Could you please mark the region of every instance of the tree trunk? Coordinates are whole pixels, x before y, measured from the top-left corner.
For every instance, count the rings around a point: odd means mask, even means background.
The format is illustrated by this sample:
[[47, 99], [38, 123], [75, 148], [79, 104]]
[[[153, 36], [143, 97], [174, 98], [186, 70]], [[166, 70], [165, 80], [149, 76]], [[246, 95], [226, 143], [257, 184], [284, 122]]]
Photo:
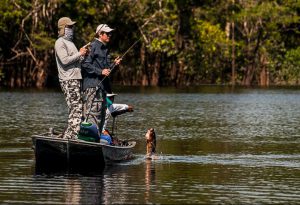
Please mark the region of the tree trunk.
[[232, 56], [231, 54], [232, 59], [230, 60], [232, 60], [231, 64], [232, 72], [232, 77], [231, 81], [233, 86], [235, 85], [236, 74], [234, 73], [236, 72], [235, 69], [236, 71], [235, 64], [235, 33], [234, 31], [235, 27], [235, 23], [233, 22], [231, 22], [231, 27], [232, 39], [231, 37], [232, 43]]
[[262, 66], [260, 73], [260, 85], [263, 86], [269, 86], [269, 71], [267, 65], [267, 60], [265, 56], [263, 55], [262, 55], [260, 60], [261, 62], [261, 68]]
[[161, 64], [160, 57], [161, 57], [161, 53], [156, 53], [155, 56], [154, 69], [151, 76], [151, 80], [150, 85], [154, 86], [158, 86], [159, 84], [159, 76]]
[[46, 83], [47, 72], [46, 74], [47, 67], [45, 65], [45, 64], [44, 60], [40, 60], [39, 62], [38, 60], [37, 66], [36, 83], [36, 87], [39, 88], [43, 88]]
[[146, 54], [147, 53], [145, 44], [142, 44], [140, 51], [140, 55], [142, 67], [143, 67], [142, 78], [141, 84], [142, 86], [146, 86], [149, 85], [149, 81], [148, 68], [148, 64]]

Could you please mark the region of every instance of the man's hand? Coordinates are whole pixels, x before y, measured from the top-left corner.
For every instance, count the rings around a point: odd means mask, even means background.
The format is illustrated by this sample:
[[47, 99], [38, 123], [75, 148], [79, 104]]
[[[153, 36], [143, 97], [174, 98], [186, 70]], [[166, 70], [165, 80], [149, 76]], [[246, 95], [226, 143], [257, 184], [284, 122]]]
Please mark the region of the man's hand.
[[127, 112], [128, 111], [129, 112], [133, 112], [133, 106], [129, 105], [128, 106]]
[[110, 74], [110, 69], [103, 69], [102, 71], [102, 75], [107, 76]]
[[85, 56], [87, 54], [88, 50], [87, 48], [83, 47], [79, 49], [81, 50], [79, 51], [81, 56]]
[[115, 65], [119, 65], [121, 62], [122, 60], [123, 59], [118, 56], [114, 61]]

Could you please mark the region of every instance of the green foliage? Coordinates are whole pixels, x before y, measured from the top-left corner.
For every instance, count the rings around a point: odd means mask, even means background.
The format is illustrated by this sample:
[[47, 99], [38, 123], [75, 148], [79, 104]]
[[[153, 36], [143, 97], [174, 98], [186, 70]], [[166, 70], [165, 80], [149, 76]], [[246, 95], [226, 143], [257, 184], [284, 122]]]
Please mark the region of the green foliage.
[[[149, 43], [147, 45], [149, 51], [154, 53], [157, 52], [166, 53], [168, 57], [176, 54], [176, 44], [175, 40], [176, 30], [178, 26], [178, 22], [176, 21], [178, 17], [177, 12], [178, 12], [174, 1], [167, 1], [159, 7], [158, 3], [154, 1], [150, 1], [152, 6], [152, 10], [154, 6], [157, 10], [151, 11], [151, 15], [155, 15], [150, 21], [144, 20], [142, 26], [146, 22], [150, 22], [143, 29], [148, 38]], [[150, 10], [150, 8], [147, 9]]]
[[[260, 69], [263, 65], [269, 70], [272, 80], [276, 83], [283, 81], [298, 83], [299, 69], [299, 52], [300, 40], [299, 21], [300, 1], [290, 0], [260, 0], [246, 1], [218, 0], [214, 1], [182, 0], [144, 0], [136, 1], [114, 0], [105, 1], [93, 0], [40, 0], [36, 1], [28, 0], [1, 0], [0, 11], [0, 64], [4, 62], [18, 54], [26, 53], [29, 48], [38, 61], [46, 61], [43, 65], [49, 65], [49, 70], [54, 61], [53, 46], [57, 36], [57, 20], [63, 16], [68, 16], [77, 22], [75, 29], [75, 44], [79, 47], [93, 40], [96, 27], [103, 22], [115, 28], [110, 45], [113, 55], [119, 55], [138, 39], [142, 40], [128, 54], [122, 63], [119, 73], [122, 73], [122, 82], [130, 83], [134, 81], [139, 83], [141, 77], [151, 80], [154, 67], [158, 65], [155, 75], [162, 81], [185, 83], [201, 82], [218, 83], [229, 83], [231, 72], [231, 62], [234, 56], [237, 74], [236, 79], [241, 80], [245, 78], [247, 68], [254, 66], [255, 70], [252, 76], [259, 76]], [[28, 66], [34, 67], [34, 63], [24, 63], [20, 54], [19, 62], [24, 64], [16, 66], [22, 68]], [[0, 76], [8, 76], [6, 67], [2, 67]], [[227, 26], [234, 22], [234, 30], [230, 27]], [[251, 83], [258, 82], [260, 79], [253, 79]], [[234, 31], [234, 43], [232, 40], [233, 30]], [[30, 59], [31, 54], [24, 57]], [[233, 44], [235, 49], [234, 54], [232, 50]]]
[[190, 61], [195, 62], [193, 67], [197, 69], [201, 68], [201, 73], [206, 76], [210, 76], [215, 74], [220, 75], [223, 70], [224, 70], [226, 65], [223, 64], [224, 59], [229, 58], [229, 54], [228, 50], [230, 45], [228, 40], [224, 31], [222, 31], [219, 25], [214, 25], [207, 21], [195, 20], [194, 26], [192, 27], [194, 35], [194, 40], [193, 44], [195, 45], [195, 53], [191, 57]]
[[13, 25], [17, 25], [20, 24], [22, 19], [26, 13], [26, 11], [31, 5], [31, 1], [17, 0], [13, 1], [16, 3], [12, 3], [12, 1], [10, 0], [1, 0], [0, 9], [0, 30], [3, 32], [10, 32]]
[[43, 31], [39, 33], [35, 33], [32, 37], [33, 43], [34, 48], [38, 50], [37, 51], [51, 50], [52, 49], [56, 39], [49, 37], [48, 33], [47, 33], [44, 31]]
[[207, 54], [214, 55], [220, 47], [221, 48], [227, 46], [228, 42], [226, 38], [226, 35], [224, 31], [222, 31], [219, 25], [213, 25], [208, 22], [205, 22], [200, 20], [196, 20], [193, 29], [194, 33], [195, 31], [195, 36], [197, 41], [194, 43], [199, 46], [197, 47], [202, 47], [202, 51]]
[[297, 47], [299, 48], [289, 50], [286, 54], [284, 60], [282, 67], [283, 75], [284, 75], [284, 79], [288, 82], [294, 81], [298, 81], [299, 80], [300, 72], [300, 47]]

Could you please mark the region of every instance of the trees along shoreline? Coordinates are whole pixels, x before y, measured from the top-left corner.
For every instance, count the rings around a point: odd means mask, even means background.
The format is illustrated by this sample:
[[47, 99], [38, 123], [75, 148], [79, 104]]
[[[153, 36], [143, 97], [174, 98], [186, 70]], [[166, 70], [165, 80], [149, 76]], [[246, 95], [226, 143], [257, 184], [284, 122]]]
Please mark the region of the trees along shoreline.
[[49, 87], [58, 86], [57, 71], [54, 56], [54, 43], [57, 37], [57, 20], [63, 16], [69, 16], [77, 21], [75, 41], [76, 45], [81, 46], [92, 40], [96, 26], [101, 23], [107, 23], [116, 29], [113, 36], [112, 55], [119, 55], [126, 50], [128, 46], [140, 38], [143, 38], [128, 54], [117, 71], [112, 77], [113, 84], [141, 86], [184, 86], [206, 84], [221, 84], [249, 86], [254, 85], [262, 86], [275, 85], [299, 85], [300, 63], [299, 19], [300, 5], [299, 1], [276, 1], [272, 0], [262, 1], [242, 1], [236, 0], [200, 2], [196, 0], [183, 1], [179, 0], [164, 1], [160, 0], [126, 1], [113, 0], [105, 2], [92, 0], [88, 1], [80, 0], [76, 1], [58, 0], [47, 1], [37, 0], [4, 0], [0, 7], [0, 83], [0, 87]]

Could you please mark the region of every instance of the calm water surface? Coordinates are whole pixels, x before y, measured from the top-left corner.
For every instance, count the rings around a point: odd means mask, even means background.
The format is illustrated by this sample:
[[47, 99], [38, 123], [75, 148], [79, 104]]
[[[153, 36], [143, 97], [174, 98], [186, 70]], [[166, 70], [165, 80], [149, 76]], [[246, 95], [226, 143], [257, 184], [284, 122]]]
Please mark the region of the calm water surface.
[[[72, 170], [37, 171], [32, 146], [31, 135], [47, 132], [49, 127], [64, 128], [68, 112], [61, 91], [39, 91], [35, 90], [15, 91], [0, 91], [0, 203], [10, 204], [121, 204], [128, 203], [143, 204], [147, 203], [170, 204], [196, 203], [201, 204], [295, 204], [300, 203], [300, 129], [299, 125], [300, 115], [300, 89], [235, 89], [207, 87], [190, 90], [154, 89], [133, 88], [119, 91], [120, 95], [116, 97], [116, 102], [134, 105], [135, 111], [117, 118], [117, 135], [121, 138], [130, 138], [136, 140], [135, 159], [129, 162], [109, 166], [102, 170], [90, 172], [79, 172]], [[144, 135], [148, 127], [155, 127], [157, 135], [159, 158], [154, 161], [145, 161], [145, 144]]]

